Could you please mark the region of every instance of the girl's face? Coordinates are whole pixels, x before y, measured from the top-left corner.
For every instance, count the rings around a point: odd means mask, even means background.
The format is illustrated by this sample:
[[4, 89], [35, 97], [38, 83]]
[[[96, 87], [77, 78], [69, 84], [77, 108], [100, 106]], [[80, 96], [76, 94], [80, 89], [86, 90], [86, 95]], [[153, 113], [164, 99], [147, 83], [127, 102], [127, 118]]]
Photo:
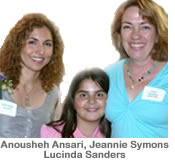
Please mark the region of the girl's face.
[[27, 39], [25, 44], [21, 52], [21, 56], [23, 67], [33, 71], [39, 71], [50, 62], [53, 52], [53, 43], [52, 36], [50, 32], [47, 27], [44, 27], [40, 28], [34, 28], [34, 29], [29, 36], [29, 38]]
[[80, 84], [79, 88], [76, 93], [74, 99], [75, 109], [77, 112], [77, 121], [78, 123], [81, 121], [95, 122], [99, 122], [102, 117], [103, 117], [106, 103], [107, 96], [103, 89], [96, 83], [93, 80], [89, 79], [84, 79]]
[[143, 19], [141, 13], [140, 15], [138, 7], [134, 6], [127, 8], [122, 18], [121, 35], [122, 40], [122, 44], [125, 50], [130, 58], [136, 61], [143, 61], [148, 59], [146, 58], [151, 58], [151, 57], [150, 53], [154, 45], [157, 40], [157, 35], [155, 27], [151, 24], [149, 22], [147, 19]]

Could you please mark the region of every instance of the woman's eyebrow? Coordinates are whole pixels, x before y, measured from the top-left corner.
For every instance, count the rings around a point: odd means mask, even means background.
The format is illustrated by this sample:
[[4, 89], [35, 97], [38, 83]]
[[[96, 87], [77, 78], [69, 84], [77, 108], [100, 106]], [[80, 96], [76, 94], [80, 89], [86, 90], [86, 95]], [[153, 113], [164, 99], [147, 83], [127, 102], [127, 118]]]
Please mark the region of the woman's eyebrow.
[[132, 23], [127, 21], [123, 21], [122, 24], [127, 24], [132, 25]]
[[34, 37], [30, 37], [27, 39], [31, 39], [37, 41], [38, 39]]

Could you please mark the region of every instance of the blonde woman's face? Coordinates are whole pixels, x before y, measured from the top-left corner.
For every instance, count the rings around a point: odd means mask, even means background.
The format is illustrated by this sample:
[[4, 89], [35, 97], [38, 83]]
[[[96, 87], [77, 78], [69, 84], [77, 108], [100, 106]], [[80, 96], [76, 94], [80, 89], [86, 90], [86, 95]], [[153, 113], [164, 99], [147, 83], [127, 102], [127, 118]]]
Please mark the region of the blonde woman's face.
[[27, 39], [25, 44], [21, 52], [21, 56], [23, 67], [33, 71], [39, 71], [50, 62], [53, 52], [53, 43], [52, 36], [50, 32], [47, 27], [44, 27], [40, 28], [34, 28], [34, 29], [29, 36], [29, 38]]
[[77, 112], [77, 119], [78, 123], [81, 123], [82, 121], [91, 122], [95, 122], [99, 123], [100, 119], [103, 117], [105, 108], [106, 100], [107, 96], [103, 89], [92, 80], [90, 79], [86, 79], [82, 81], [75, 95], [74, 104], [75, 102], [75, 108]]
[[143, 19], [142, 15], [139, 12], [139, 8], [135, 6], [134, 6], [127, 8], [122, 18], [121, 35], [122, 40], [122, 44], [126, 52], [130, 58], [136, 61], [142, 61], [146, 60], [151, 57], [150, 53], [153, 48], [154, 45], [157, 40], [157, 35], [155, 27], [146, 19]]

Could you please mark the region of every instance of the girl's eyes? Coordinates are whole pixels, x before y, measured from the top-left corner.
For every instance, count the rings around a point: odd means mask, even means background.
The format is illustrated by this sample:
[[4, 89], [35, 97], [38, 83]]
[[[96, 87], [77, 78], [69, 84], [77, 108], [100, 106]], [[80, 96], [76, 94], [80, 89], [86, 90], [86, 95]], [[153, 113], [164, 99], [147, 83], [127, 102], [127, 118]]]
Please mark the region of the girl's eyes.
[[86, 98], [87, 96], [87, 94], [86, 93], [82, 93], [78, 95], [82, 98]]
[[[103, 92], [98, 92], [100, 93], [96, 93], [94, 96], [97, 98], [101, 98], [105, 96], [106, 94]], [[86, 93], [80, 93], [79, 96], [81, 98], [88, 98], [90, 96]]]
[[100, 92], [95, 95], [100, 98], [100, 97], [104, 97], [105, 95], [105, 93], [104, 92]]

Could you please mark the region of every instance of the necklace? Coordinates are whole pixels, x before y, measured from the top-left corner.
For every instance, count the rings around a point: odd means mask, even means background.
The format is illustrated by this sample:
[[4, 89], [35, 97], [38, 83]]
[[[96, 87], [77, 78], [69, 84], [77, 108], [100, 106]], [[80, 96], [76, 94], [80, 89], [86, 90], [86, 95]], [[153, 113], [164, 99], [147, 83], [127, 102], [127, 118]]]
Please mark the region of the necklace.
[[142, 76], [136, 80], [131, 76], [131, 71], [130, 73], [129, 66], [130, 61], [128, 58], [125, 62], [126, 66], [127, 74], [129, 78], [132, 82], [131, 87], [131, 89], [134, 89], [134, 87], [138, 82], [142, 82], [148, 75], [150, 75], [157, 66], [158, 65], [158, 61], [155, 61], [151, 68], [147, 71], [144, 73], [143, 72], [143, 76]]
[[29, 107], [31, 106], [31, 99], [30, 95], [34, 87], [33, 86], [29, 93], [26, 92], [26, 88], [24, 87], [25, 96], [24, 99], [24, 106]]

